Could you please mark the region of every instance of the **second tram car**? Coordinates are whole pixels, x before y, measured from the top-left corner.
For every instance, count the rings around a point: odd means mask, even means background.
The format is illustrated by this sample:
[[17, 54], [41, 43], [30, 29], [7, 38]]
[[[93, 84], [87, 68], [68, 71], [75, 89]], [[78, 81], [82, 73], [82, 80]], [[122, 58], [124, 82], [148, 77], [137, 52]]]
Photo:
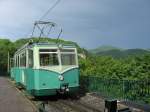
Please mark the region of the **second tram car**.
[[28, 43], [21, 48], [15, 53], [14, 58], [14, 67], [11, 68], [11, 78], [15, 81], [17, 85], [22, 85], [31, 95], [36, 96], [45, 96], [54, 95], [58, 93], [67, 93], [65, 92], [73, 93], [78, 91], [79, 83], [79, 72], [78, 61], [77, 50], [75, 46], [71, 45], [64, 45], [62, 44], [58, 46], [57, 44], [53, 43]]

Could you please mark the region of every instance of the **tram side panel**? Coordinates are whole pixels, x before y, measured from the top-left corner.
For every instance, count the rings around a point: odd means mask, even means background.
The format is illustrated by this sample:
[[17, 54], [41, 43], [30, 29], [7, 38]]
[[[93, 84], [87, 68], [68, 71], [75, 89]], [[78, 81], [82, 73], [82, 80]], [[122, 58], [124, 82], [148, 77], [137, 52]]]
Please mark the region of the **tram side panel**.
[[26, 87], [26, 79], [27, 75], [25, 71], [26, 71], [26, 68], [20, 68], [20, 84], [24, 87]]
[[15, 73], [14, 69], [16, 68], [11, 68], [10, 73], [10, 77], [13, 81], [14, 80], [15, 74]]
[[14, 69], [14, 79], [16, 83], [16, 85], [20, 85], [21, 74], [21, 70], [17, 67], [15, 68]]
[[35, 78], [34, 71], [32, 68], [28, 68], [25, 70], [26, 78], [26, 89], [32, 96], [32, 90], [34, 90], [35, 86], [35, 80], [34, 76]]

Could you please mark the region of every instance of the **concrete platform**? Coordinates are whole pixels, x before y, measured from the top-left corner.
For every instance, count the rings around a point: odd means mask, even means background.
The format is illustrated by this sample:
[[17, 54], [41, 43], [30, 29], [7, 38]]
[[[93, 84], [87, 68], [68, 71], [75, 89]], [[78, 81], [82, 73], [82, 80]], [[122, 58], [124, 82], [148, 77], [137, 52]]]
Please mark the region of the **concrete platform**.
[[35, 112], [35, 107], [31, 104], [29, 100], [24, 97], [12, 84], [8, 79], [9, 78], [4, 77], [0, 77], [0, 112]]

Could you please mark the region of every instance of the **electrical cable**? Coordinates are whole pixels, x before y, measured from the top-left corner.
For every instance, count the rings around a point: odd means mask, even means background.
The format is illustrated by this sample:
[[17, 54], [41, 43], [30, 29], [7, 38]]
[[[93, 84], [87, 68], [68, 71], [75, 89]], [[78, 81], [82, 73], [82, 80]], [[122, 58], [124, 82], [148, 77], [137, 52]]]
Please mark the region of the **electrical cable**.
[[57, 5], [61, 0], [57, 0], [46, 12], [39, 20], [40, 21], [46, 17]]
[[[40, 21], [46, 17], [57, 5], [61, 0], [57, 0], [46, 12], [46, 14], [45, 12], [43, 16], [40, 16], [42, 17], [38, 20]], [[29, 37], [28, 36], [32, 37], [35, 29], [35, 23], [34, 25], [34, 29], [33, 27], [32, 31], [31, 31], [25, 36]], [[31, 34], [31, 35], [30, 36], [30, 34]]]

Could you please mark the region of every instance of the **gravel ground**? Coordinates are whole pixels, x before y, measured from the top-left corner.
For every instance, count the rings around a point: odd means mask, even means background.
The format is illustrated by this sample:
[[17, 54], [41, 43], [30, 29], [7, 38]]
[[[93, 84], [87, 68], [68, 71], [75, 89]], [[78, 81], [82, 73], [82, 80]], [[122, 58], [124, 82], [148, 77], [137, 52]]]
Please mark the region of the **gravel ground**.
[[[93, 93], [89, 93], [84, 96], [82, 97], [81, 98], [80, 100], [82, 100], [80, 101], [86, 103], [92, 106], [96, 106], [94, 107], [98, 108], [103, 112], [105, 107], [104, 97], [103, 99], [102, 97], [97, 95], [98, 94]], [[143, 109], [138, 109], [138, 107], [134, 105], [127, 105], [126, 107], [125, 103], [121, 102], [122, 101], [117, 101], [118, 103], [117, 104], [117, 108], [120, 109], [127, 108], [131, 108], [129, 109], [133, 112], [150, 112], [150, 111], [142, 110]]]

